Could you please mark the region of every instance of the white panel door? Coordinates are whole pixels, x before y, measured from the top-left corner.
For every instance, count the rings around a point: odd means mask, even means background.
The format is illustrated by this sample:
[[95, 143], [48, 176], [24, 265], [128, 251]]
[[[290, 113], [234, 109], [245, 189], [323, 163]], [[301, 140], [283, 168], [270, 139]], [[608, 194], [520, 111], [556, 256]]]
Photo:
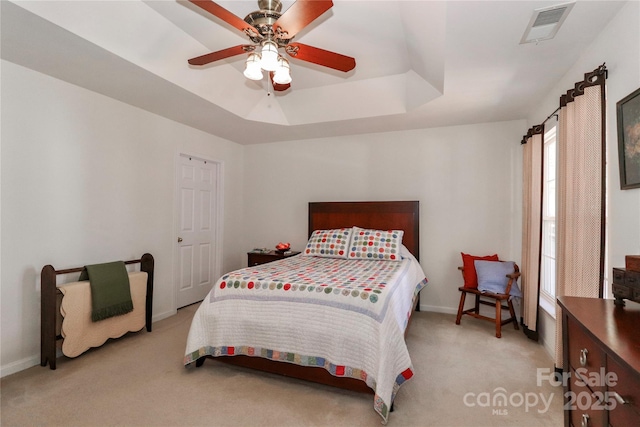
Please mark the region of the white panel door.
[[177, 309], [203, 300], [211, 288], [216, 276], [217, 255], [216, 244], [217, 205], [218, 201], [217, 183], [219, 164], [183, 155], [180, 155], [178, 169], [178, 198], [177, 257], [176, 263], [177, 303]]

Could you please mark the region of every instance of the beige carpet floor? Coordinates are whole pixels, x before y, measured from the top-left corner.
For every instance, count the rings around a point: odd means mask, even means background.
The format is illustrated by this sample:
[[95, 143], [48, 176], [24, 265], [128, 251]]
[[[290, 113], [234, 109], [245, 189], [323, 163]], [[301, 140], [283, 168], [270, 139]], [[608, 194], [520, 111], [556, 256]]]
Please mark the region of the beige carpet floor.
[[[381, 418], [374, 412], [372, 396], [235, 367], [209, 360], [200, 368], [182, 366], [182, 361], [187, 333], [196, 305], [179, 310], [177, 315], [154, 324], [153, 333], [139, 332], [109, 342], [74, 359], [59, 358], [57, 371], [37, 366], [3, 378], [0, 383], [2, 426], [380, 426]], [[537, 368], [551, 370], [554, 364], [542, 347], [511, 327], [504, 327], [502, 339], [495, 338], [493, 325], [466, 316], [457, 327], [452, 315], [421, 312], [415, 314], [407, 340], [416, 375], [400, 389], [388, 426], [559, 426], [563, 425], [562, 390], [544, 381], [538, 386]]]

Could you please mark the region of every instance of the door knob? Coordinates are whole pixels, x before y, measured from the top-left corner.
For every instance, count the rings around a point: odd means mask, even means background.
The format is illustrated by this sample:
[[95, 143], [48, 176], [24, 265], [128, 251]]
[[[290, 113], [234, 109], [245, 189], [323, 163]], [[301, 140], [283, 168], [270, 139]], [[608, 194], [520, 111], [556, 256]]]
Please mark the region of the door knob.
[[181, 242], [184, 240], [180, 237], [179, 236], [177, 240], [179, 244]]

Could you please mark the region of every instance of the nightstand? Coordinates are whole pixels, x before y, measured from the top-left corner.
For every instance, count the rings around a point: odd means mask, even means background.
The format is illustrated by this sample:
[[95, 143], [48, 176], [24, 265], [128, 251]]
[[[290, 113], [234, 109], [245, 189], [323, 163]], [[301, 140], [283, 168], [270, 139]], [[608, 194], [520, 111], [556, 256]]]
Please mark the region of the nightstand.
[[248, 257], [248, 266], [254, 266], [286, 258], [300, 254], [300, 251], [293, 251], [281, 252], [273, 250], [269, 252], [264, 253], [250, 252], [247, 253]]

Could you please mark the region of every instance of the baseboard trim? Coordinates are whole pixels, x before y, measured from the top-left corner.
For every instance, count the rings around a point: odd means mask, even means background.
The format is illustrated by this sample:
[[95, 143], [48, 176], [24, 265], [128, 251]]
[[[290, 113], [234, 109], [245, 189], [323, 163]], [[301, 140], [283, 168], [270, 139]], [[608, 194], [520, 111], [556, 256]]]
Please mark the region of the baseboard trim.
[[19, 360], [5, 365], [0, 366], [0, 378], [4, 378], [6, 376], [11, 375], [34, 366], [39, 365], [40, 361], [40, 356], [36, 355]]
[[421, 304], [420, 307], [420, 311], [426, 311], [439, 313], [456, 315], [457, 313], [457, 309], [448, 307], [435, 306], [423, 304]]
[[[0, 379], [13, 374], [40, 364], [40, 355], [39, 354], [0, 366]], [[159, 321], [177, 314], [177, 310], [171, 310], [152, 316], [152, 323]], [[63, 356], [59, 348], [57, 349], [57, 357]], [[48, 364], [45, 369], [49, 369]]]
[[159, 321], [177, 314], [177, 310], [174, 309], [152, 316], [152, 323]]

